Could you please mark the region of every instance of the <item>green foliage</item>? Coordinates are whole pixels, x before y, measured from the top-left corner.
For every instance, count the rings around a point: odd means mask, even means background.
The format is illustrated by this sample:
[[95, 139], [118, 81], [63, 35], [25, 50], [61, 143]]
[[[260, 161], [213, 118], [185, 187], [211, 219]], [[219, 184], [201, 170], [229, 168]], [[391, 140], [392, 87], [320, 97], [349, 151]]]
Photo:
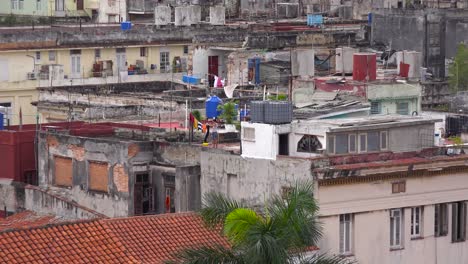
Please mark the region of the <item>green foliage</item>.
[[195, 110], [191, 112], [193, 113], [192, 114], [196, 119], [200, 121], [203, 120], [202, 117], [202, 115], [199, 110]]
[[452, 90], [452, 91], [456, 91], [454, 92], [468, 90], [468, 48], [463, 44], [459, 44], [456, 55], [454, 59], [454, 63], [449, 67], [449, 84]]
[[6, 17], [5, 17], [4, 21], [3, 21], [5, 25], [11, 26], [15, 25], [17, 21], [16, 16], [14, 14], [10, 14]]
[[289, 97], [285, 94], [279, 94], [277, 95], [272, 95], [268, 96], [268, 100], [277, 101], [286, 101], [288, 98]]
[[276, 195], [264, 205], [262, 214], [218, 193], [209, 193], [204, 197], [203, 208], [200, 213], [206, 224], [211, 227], [223, 227], [223, 233], [231, 243], [231, 248], [227, 249], [220, 246], [205, 247], [183, 250], [174, 256], [175, 260], [167, 263], [176, 264], [193, 264], [197, 263], [210, 264], [214, 263], [237, 264], [287, 264], [291, 263], [314, 264], [339, 264], [354, 263], [340, 257], [316, 254], [311, 257], [305, 257], [303, 253], [307, 251], [307, 247], [316, 245], [322, 235], [321, 226], [317, 219], [319, 209], [312, 193], [313, 185], [307, 182], [298, 184], [282, 197]]
[[463, 139], [462, 141], [461, 137], [457, 136], [451, 136], [453, 137], [449, 137], [448, 139], [453, 142], [455, 146], [459, 146], [463, 145]]
[[220, 116], [225, 122], [227, 124], [233, 124], [233, 121], [236, 116], [237, 116], [237, 112], [235, 108], [235, 104], [231, 102], [229, 102], [218, 106], [218, 110], [221, 110], [222, 112]]

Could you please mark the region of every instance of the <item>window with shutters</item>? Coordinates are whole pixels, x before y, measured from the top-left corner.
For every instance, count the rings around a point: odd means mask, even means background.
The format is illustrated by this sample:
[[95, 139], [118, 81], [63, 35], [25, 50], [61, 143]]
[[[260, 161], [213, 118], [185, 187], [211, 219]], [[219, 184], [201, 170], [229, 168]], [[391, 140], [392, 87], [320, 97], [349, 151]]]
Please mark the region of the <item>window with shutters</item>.
[[170, 68], [169, 53], [170, 52], [160, 52], [160, 68], [161, 72], [169, 72]]
[[335, 154], [335, 136], [328, 136], [327, 139], [327, 153], [330, 154]]
[[404, 181], [398, 181], [400, 182], [396, 182], [392, 183], [392, 192], [393, 194], [398, 193], [402, 193], [406, 192], [406, 182]]
[[340, 238], [340, 244], [339, 246], [340, 250], [340, 254], [344, 255], [348, 255], [352, 253], [352, 214], [343, 214], [341, 215], [340, 216], [340, 224], [339, 228]]
[[147, 55], [147, 47], [140, 47], [140, 57], [146, 57]]
[[13, 10], [18, 9], [18, 0], [11, 0], [11, 9]]
[[56, 156], [54, 158], [55, 167], [54, 176], [54, 185], [60, 186], [63, 187], [71, 187], [72, 185], [73, 174], [72, 165], [72, 160], [71, 158]]
[[55, 61], [56, 59], [56, 51], [50, 51], [48, 52], [49, 60], [50, 61]]
[[381, 131], [380, 134], [380, 150], [387, 150], [388, 146], [388, 139], [387, 135], [388, 135], [387, 131]]
[[442, 236], [446, 236], [448, 233], [448, 208], [447, 204], [436, 204], [435, 207], [435, 211], [434, 220], [435, 218], [434, 225], [434, 233], [436, 237]]
[[88, 184], [89, 190], [101, 192], [108, 192], [108, 163], [103, 162], [91, 161], [87, 164], [89, 164], [89, 169], [88, 174], [89, 180]]
[[363, 133], [365, 134], [359, 134], [359, 150], [360, 154], [362, 152], [367, 152], [367, 134]]
[[462, 202], [457, 202], [452, 204], [452, 242], [458, 242], [465, 241], [466, 233], [465, 235], [466, 229], [466, 204], [463, 200]]
[[412, 208], [411, 209], [411, 231], [410, 229], [411, 238], [418, 238], [422, 236], [422, 227], [423, 207], [414, 207]]
[[101, 58], [101, 50], [99, 49], [95, 49], [95, 57], [96, 59]]
[[334, 143], [335, 149], [335, 154], [343, 154], [348, 153], [348, 135], [346, 134], [339, 134], [335, 136], [335, 145]]
[[403, 234], [402, 230], [403, 224], [402, 226], [403, 213], [402, 209], [393, 209], [391, 210], [390, 211], [390, 247], [393, 249], [398, 249], [402, 248], [403, 244], [402, 243], [402, 234]]

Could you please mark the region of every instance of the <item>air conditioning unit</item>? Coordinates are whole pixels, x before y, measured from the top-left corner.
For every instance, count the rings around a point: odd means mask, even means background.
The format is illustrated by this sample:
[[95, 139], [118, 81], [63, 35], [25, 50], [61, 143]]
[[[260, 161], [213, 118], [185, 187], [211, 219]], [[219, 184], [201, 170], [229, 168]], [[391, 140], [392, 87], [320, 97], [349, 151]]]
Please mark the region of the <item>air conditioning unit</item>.
[[31, 72], [27, 73], [27, 79], [30, 80], [36, 80], [37, 78], [37, 74], [34, 72]]

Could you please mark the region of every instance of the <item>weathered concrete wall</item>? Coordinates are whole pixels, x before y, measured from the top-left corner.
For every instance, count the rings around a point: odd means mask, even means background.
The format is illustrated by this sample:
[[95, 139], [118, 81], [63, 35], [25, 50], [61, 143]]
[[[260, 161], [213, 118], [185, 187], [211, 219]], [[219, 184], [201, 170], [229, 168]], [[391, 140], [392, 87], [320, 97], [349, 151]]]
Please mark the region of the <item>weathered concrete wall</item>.
[[47, 192], [53, 192], [53, 190], [40, 190], [37, 188], [25, 188], [25, 204], [24, 208], [28, 210], [42, 214], [50, 214], [58, 216], [64, 219], [74, 220], [81, 219], [90, 219], [99, 218], [102, 216], [96, 213], [89, 209], [81, 206], [75, 202], [71, 201], [69, 196], [61, 197], [56, 194], [51, 194]]
[[24, 193], [23, 184], [15, 182], [9, 179], [0, 179], [0, 211], [4, 212], [6, 208], [6, 212], [15, 212], [24, 208], [24, 198], [25, 194]]
[[156, 6], [155, 9], [154, 13], [155, 21], [155, 25], [168, 25], [171, 21], [171, 7], [169, 6]]
[[[133, 214], [133, 185], [134, 181], [133, 172], [133, 164], [150, 163], [153, 158], [153, 145], [140, 142], [131, 144], [109, 139], [94, 139], [55, 134], [52, 135], [44, 132], [39, 135], [39, 186], [54, 188], [55, 176], [55, 156], [68, 157], [72, 159], [73, 182], [71, 188], [55, 188], [60, 192], [62, 196], [68, 196], [79, 202], [81, 205], [111, 217], [126, 216]], [[107, 163], [108, 167], [108, 192], [97, 192], [89, 189], [89, 181], [88, 177], [89, 173], [88, 161], [95, 161]]]
[[210, 7], [210, 24], [215, 25], [223, 25], [225, 24], [226, 8], [223, 6], [212, 6], [214, 7]]
[[201, 188], [200, 184], [201, 170], [199, 165], [189, 165], [187, 166], [182, 166], [176, 167], [176, 173], [175, 177], [176, 183], [176, 189], [175, 193], [176, 197], [175, 207], [177, 212], [195, 211], [201, 208]]
[[155, 161], [163, 164], [170, 165], [178, 166], [190, 164], [194, 165], [199, 164], [200, 160], [200, 152], [203, 148], [201, 146], [191, 145], [187, 143], [167, 143], [162, 142], [155, 144], [155, 151], [154, 149]]
[[265, 200], [269, 198], [273, 195], [279, 195], [283, 187], [288, 187], [295, 184], [298, 181], [308, 181], [312, 182], [311, 169], [312, 161], [304, 159], [298, 159], [283, 157], [278, 158], [276, 161], [264, 159], [245, 158], [219, 150], [206, 149], [201, 152], [201, 191], [202, 195], [208, 192], [219, 192], [227, 195], [232, 198], [245, 201], [247, 204], [257, 206], [263, 204]]

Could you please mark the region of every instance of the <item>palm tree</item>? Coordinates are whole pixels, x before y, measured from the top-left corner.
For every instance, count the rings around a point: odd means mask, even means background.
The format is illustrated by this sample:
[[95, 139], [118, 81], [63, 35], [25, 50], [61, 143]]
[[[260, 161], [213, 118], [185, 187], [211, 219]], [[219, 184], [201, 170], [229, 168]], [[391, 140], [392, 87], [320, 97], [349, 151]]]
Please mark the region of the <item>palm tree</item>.
[[231, 244], [231, 248], [226, 248], [220, 245], [187, 249], [177, 253], [172, 261], [166, 262], [172, 264], [213, 264], [217, 263], [230, 264], [283, 264], [287, 263], [310, 264], [343, 264], [351, 262], [338, 256], [329, 256], [316, 254], [312, 256], [305, 256], [306, 251], [317, 244], [322, 235], [321, 226], [317, 219], [318, 207], [316, 201], [312, 196], [313, 185], [309, 183], [298, 184], [282, 197], [276, 196], [266, 203], [263, 209], [259, 212], [247, 207], [243, 203], [230, 199], [219, 193], [209, 193], [205, 196], [204, 205], [200, 212], [202, 218], [209, 228], [222, 227], [223, 232]]

